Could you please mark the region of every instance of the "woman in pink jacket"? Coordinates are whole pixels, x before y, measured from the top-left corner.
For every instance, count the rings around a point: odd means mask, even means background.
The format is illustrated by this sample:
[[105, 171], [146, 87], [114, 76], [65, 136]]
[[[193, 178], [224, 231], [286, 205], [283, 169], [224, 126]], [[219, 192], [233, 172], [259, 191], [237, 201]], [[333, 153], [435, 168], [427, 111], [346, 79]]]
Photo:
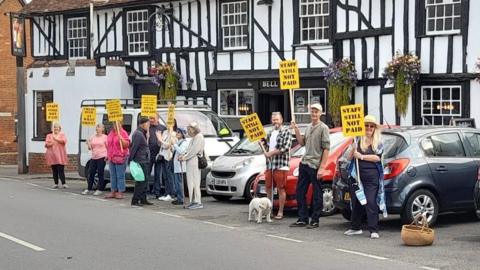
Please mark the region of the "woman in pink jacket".
[[[61, 125], [58, 123], [54, 123], [53, 128], [53, 132], [47, 135], [45, 142], [46, 153], [45, 156], [47, 164], [51, 166], [53, 175], [54, 183], [53, 188], [68, 188], [65, 182], [64, 166], [68, 164], [68, 160], [66, 151], [66, 147], [65, 147], [67, 140], [63, 132], [61, 132]], [[60, 177], [61, 183], [60, 187], [58, 184], [58, 180]]]
[[125, 173], [128, 159], [129, 151], [130, 139], [128, 134], [121, 126], [121, 124], [116, 125], [114, 122], [114, 126], [110, 131], [107, 137], [107, 153], [109, 164], [110, 181], [111, 187], [111, 192], [104, 198], [111, 198], [122, 199], [124, 198], [123, 194], [125, 191]]

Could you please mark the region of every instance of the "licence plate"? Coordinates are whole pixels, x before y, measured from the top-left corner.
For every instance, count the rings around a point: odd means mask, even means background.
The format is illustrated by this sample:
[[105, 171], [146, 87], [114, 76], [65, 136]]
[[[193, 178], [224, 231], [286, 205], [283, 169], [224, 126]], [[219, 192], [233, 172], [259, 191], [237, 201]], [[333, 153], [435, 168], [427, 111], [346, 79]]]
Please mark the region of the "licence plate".
[[351, 197], [349, 192], [346, 192], [344, 195], [344, 200], [349, 201], [351, 200]]
[[[266, 194], [266, 187], [264, 186], [260, 186], [259, 189], [259, 193], [262, 194]], [[277, 195], [278, 191], [277, 192], [277, 188], [274, 188], [274, 195]]]
[[223, 186], [227, 185], [227, 180], [223, 179], [215, 179], [215, 185], [223, 185]]

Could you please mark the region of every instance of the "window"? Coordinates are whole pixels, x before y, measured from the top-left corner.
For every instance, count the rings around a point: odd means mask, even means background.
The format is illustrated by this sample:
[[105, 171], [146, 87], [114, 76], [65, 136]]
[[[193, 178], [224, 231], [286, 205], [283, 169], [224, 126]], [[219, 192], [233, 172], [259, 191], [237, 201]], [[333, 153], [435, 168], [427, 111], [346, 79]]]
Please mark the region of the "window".
[[461, 0], [426, 0], [426, 30], [427, 34], [439, 34], [458, 33], [460, 32], [461, 18]]
[[465, 157], [465, 152], [461, 141], [458, 133], [448, 133], [444, 134], [434, 135], [423, 140], [422, 139], [421, 145], [426, 155], [430, 157]]
[[138, 10], [134, 11], [127, 11], [127, 20], [126, 22], [127, 26], [128, 48], [128, 53], [131, 55], [139, 55], [148, 54], [149, 50], [149, 36], [148, 10]]
[[69, 18], [67, 21], [67, 34], [68, 54], [69, 58], [86, 58], [87, 56], [88, 35], [87, 18], [85, 17], [79, 17], [77, 18]]
[[470, 148], [474, 157], [480, 157], [480, 134], [474, 133], [465, 133], [465, 137], [467, 144]]
[[300, 0], [300, 29], [301, 41], [302, 43], [317, 42], [327, 42], [330, 36], [329, 33], [329, 0]]
[[248, 22], [247, 1], [237, 1], [235, 2], [229, 2], [221, 4], [222, 8], [221, 7], [222, 15], [221, 20], [223, 47], [225, 49], [244, 49], [248, 48]]
[[253, 113], [254, 99], [254, 94], [253, 90], [249, 89], [229, 90], [231, 89], [223, 89], [219, 91], [219, 114], [222, 116], [240, 116], [247, 115]]
[[[130, 114], [123, 114], [122, 128], [129, 134], [132, 132], [132, 115]], [[113, 127], [113, 122], [109, 121], [108, 120], [108, 115], [105, 113], [102, 118], [102, 122], [105, 128], [105, 132], [108, 134]]]
[[300, 89], [294, 91], [294, 108], [295, 118], [297, 123], [306, 123], [310, 122], [310, 110], [309, 105], [317, 103], [321, 104], [325, 113], [326, 107], [326, 89]]
[[47, 134], [51, 132], [51, 122], [46, 122], [46, 104], [53, 101], [53, 91], [34, 91], [34, 120], [35, 118], [34, 127], [34, 138], [44, 139]]
[[449, 125], [450, 121], [453, 117], [461, 117], [462, 108], [461, 95], [461, 86], [422, 86], [422, 104], [421, 113], [423, 125]]

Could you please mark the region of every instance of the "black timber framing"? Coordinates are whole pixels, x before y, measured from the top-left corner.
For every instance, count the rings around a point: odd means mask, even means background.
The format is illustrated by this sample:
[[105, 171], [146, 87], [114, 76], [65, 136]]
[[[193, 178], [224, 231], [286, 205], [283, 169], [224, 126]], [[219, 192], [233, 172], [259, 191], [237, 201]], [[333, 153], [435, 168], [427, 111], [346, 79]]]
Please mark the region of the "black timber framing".
[[[55, 44], [49, 39], [48, 35], [44, 32], [42, 28], [37, 21], [36, 22], [35, 18], [31, 19], [32, 24], [38, 29], [39, 36], [38, 40], [40, 44], [40, 42], [42, 35], [45, 42], [52, 48], [54, 52], [53, 59], [58, 59], [55, 55], [61, 56], [62, 55], [58, 49], [57, 49]], [[35, 57], [35, 55], [33, 55], [33, 49], [32, 51], [32, 56]], [[33, 33], [33, 29], [32, 27], [32, 31]], [[40, 48], [39, 46], [39, 50], [40, 52]]]
[[[371, 23], [365, 16], [362, 12], [360, 8], [356, 6], [349, 5], [347, 0], [345, 4], [340, 1], [337, 1], [338, 8], [339, 7], [345, 10], [346, 10], [347, 14], [348, 14], [348, 11], [352, 11], [357, 13], [360, 21], [369, 29], [374, 29], [374, 28]], [[348, 26], [349, 20], [348, 15], [347, 16], [347, 32], [349, 31]], [[359, 30], [362, 28], [360, 27], [357, 29]]]
[[393, 31], [393, 27], [384, 27], [386, 28], [376, 29], [372, 29], [356, 31], [353, 31], [341, 33], [336, 33], [333, 39], [340, 40], [354, 38], [359, 38], [372, 37], [386, 35], [391, 35]]
[[249, 18], [250, 22], [250, 47], [251, 48], [250, 53], [250, 69], [253, 71], [255, 68], [255, 30], [253, 20], [255, 12], [255, 8], [253, 8], [256, 2], [255, 0], [249, 0], [251, 7], [252, 5], [251, 12], [251, 18]]
[[[109, 26], [107, 27], [106, 27], [104, 35], [101, 37], [98, 43], [98, 44], [94, 50], [94, 54], [95, 54], [99, 53], [101, 46], [106, 40], [109, 40], [107, 38], [109, 34], [112, 29], [114, 30], [115, 41], [115, 45], [116, 43], [116, 25], [119, 19], [122, 17], [123, 13], [124, 12], [119, 12], [113, 19]], [[124, 43], [123, 45], [124, 47], [128, 44]], [[107, 20], [105, 20], [105, 25], [107, 22]], [[108, 43], [107, 45], [107, 51], [108, 49]], [[99, 24], [98, 20], [97, 23]], [[115, 46], [116, 49], [116, 45]]]
[[281, 60], [285, 60], [284, 56], [284, 52], [280, 51], [276, 45], [274, 43], [269, 36], [258, 22], [254, 17], [253, 20], [253, 21], [255, 25], [260, 31], [269, 44], [273, 49], [279, 57]]
[[403, 6], [404, 11], [403, 18], [404, 22], [403, 26], [403, 54], [405, 54], [409, 53], [409, 0], [403, 0], [404, 2], [404, 8]]

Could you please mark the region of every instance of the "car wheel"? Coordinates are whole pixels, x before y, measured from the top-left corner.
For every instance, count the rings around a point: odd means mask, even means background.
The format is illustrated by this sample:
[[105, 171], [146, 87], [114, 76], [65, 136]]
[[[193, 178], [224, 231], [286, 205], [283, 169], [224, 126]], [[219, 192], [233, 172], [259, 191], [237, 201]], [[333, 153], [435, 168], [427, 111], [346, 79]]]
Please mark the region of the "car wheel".
[[330, 184], [323, 184], [322, 190], [323, 196], [323, 203], [322, 216], [330, 216], [334, 214], [336, 210], [336, 209], [333, 202], [333, 192], [332, 185]]
[[247, 182], [246, 187], [245, 185], [244, 197], [247, 202], [249, 202], [253, 199], [255, 195], [254, 184], [256, 176], [252, 176]]
[[351, 221], [351, 213], [352, 213], [350, 208], [348, 207], [343, 209], [342, 209], [341, 213], [344, 218], [349, 221]]
[[418, 215], [426, 215], [427, 221], [430, 226], [435, 224], [438, 215], [439, 209], [438, 201], [433, 193], [425, 189], [421, 189], [414, 192], [409, 198], [402, 213], [401, 217], [404, 224], [408, 224], [413, 222], [414, 218]]
[[232, 197], [232, 196], [216, 195], [212, 195], [213, 198], [219, 201], [227, 201], [231, 199]]

